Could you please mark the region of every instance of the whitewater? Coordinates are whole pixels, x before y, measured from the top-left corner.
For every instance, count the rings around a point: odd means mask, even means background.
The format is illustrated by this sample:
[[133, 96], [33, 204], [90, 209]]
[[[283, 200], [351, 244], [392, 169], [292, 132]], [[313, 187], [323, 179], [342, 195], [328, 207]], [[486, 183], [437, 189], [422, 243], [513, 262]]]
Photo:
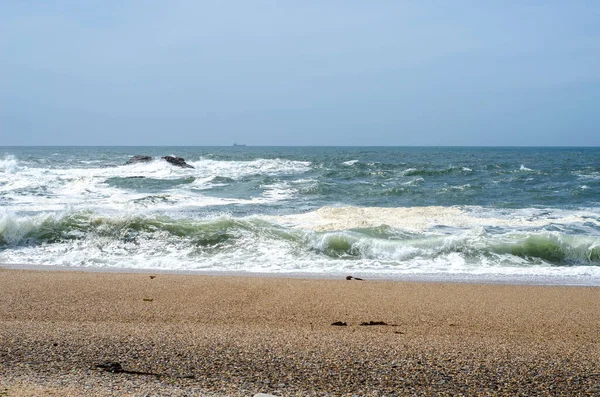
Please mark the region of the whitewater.
[[[141, 270], [179, 272], [333, 277], [356, 276], [367, 279], [400, 279], [578, 285], [600, 285], [600, 148], [476, 148], [238, 147], [0, 147], [0, 264], [18, 264], [92, 270]], [[167, 155], [182, 156], [192, 168], [180, 168], [160, 158]], [[142, 154], [154, 157], [148, 162], [125, 164], [132, 156]]]

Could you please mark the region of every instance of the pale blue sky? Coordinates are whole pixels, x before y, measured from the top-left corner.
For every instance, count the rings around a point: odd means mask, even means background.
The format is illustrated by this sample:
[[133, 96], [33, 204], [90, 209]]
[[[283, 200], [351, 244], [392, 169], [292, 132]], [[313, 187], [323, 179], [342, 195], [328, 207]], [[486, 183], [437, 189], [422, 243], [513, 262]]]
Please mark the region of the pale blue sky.
[[0, 145], [230, 145], [235, 142], [257, 145], [600, 145], [600, 1], [311, 1], [213, 1], [7, 0], [0, 2]]

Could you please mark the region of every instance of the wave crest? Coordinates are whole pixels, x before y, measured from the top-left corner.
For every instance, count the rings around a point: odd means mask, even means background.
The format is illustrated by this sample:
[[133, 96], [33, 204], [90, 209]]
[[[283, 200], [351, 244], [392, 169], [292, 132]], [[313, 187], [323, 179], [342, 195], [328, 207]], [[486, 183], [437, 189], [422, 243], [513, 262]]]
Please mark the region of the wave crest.
[[[231, 271], [263, 268], [288, 270], [309, 269], [315, 272], [351, 267], [364, 270], [385, 268], [402, 272], [427, 272], [434, 268], [436, 272], [478, 272], [484, 267], [486, 272], [499, 271], [503, 272], [548, 269], [553, 267], [568, 268], [575, 267], [600, 268], [600, 237], [541, 230], [515, 232], [508, 229], [473, 226], [462, 228], [439, 225], [427, 230], [409, 230], [386, 225], [372, 226], [366, 221], [361, 226], [338, 230], [298, 228], [272, 221], [278, 217], [258, 216], [239, 218], [228, 215], [201, 219], [175, 218], [162, 215], [133, 214], [125, 216], [95, 214], [89, 210], [58, 215], [20, 216], [6, 212], [0, 213], [0, 263], [43, 263], [59, 265], [98, 266], [102, 265], [152, 268], [158, 266], [170, 269], [205, 269]], [[434, 207], [430, 208], [401, 209], [404, 214], [438, 217], [448, 219], [464, 219], [466, 214], [458, 209]], [[345, 210], [325, 208], [332, 213]], [[390, 209], [389, 216], [399, 209]]]
[[10, 155], [9, 155], [4, 158], [0, 160], [0, 172], [7, 174], [13, 174], [17, 172], [18, 168], [18, 161], [14, 156]]

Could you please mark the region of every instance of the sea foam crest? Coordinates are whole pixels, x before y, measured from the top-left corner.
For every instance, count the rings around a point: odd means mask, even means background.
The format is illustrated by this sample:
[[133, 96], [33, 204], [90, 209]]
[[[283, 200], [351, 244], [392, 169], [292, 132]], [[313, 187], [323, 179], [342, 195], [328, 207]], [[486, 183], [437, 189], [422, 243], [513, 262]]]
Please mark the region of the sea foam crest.
[[537, 228], [552, 225], [592, 224], [596, 227], [600, 226], [600, 218], [592, 213], [575, 213], [560, 211], [550, 217], [545, 211], [537, 215], [538, 210], [530, 212], [524, 211], [521, 215], [510, 213], [503, 215], [499, 212], [489, 213], [483, 209], [471, 208], [467, 211], [465, 208], [433, 206], [421, 207], [397, 207], [393, 208], [371, 207], [325, 207], [306, 213], [272, 217], [274, 221], [296, 228], [320, 231], [346, 230], [360, 228], [370, 228], [385, 225], [395, 228], [415, 232], [424, 232], [436, 227], [461, 228], [488, 227], [499, 227], [511, 230], [518, 228]]
[[522, 164], [521, 165], [519, 169], [521, 171], [533, 171], [533, 170], [529, 168]]
[[312, 212], [275, 217], [273, 219], [298, 228], [305, 228], [318, 231], [335, 230], [345, 230], [359, 228], [377, 227], [381, 225], [385, 225], [405, 230], [416, 231], [424, 231], [434, 223], [455, 224], [462, 224], [464, 217], [464, 212], [455, 207], [440, 207], [436, 206], [424, 207], [391, 208], [369, 207], [332, 207], [326, 206]]
[[283, 159], [258, 159], [250, 161], [225, 161], [206, 159], [194, 162], [190, 162], [196, 169], [198, 173], [204, 176], [208, 175], [228, 178], [237, 179], [253, 175], [258, 175], [273, 176], [291, 174], [298, 174], [310, 171], [311, 163], [306, 161], [298, 161]]
[[576, 175], [579, 179], [596, 181], [600, 181], [600, 172], [592, 171], [590, 171], [585, 173], [581, 172], [575, 172], [574, 175]]
[[18, 161], [14, 156], [10, 155], [6, 156], [2, 159], [0, 159], [0, 172], [7, 174], [13, 174], [17, 171], [18, 167]]
[[0, 210], [0, 247], [3, 245], [19, 245], [23, 243], [27, 235], [34, 231], [40, 230], [45, 221], [53, 217], [52, 215], [46, 214], [39, 214], [31, 216], [18, 216], [11, 212], [4, 210]]

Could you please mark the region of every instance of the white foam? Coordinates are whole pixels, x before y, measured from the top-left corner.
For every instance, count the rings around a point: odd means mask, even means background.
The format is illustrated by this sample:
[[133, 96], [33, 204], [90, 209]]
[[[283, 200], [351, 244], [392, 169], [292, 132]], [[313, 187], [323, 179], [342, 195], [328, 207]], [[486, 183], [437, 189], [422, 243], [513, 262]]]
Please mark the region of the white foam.
[[596, 181], [600, 180], [600, 172], [593, 172], [587, 173], [575, 172], [574, 174], [580, 179], [587, 180]]
[[166, 194], [172, 195], [170, 204], [160, 204], [155, 207], [159, 211], [168, 207], [172, 209], [175, 201], [183, 207], [255, 203], [268, 203], [292, 197], [296, 190], [291, 186], [279, 184], [262, 186], [265, 190], [260, 198], [235, 199], [208, 197], [203, 196], [200, 191], [216, 187], [210, 181], [216, 177], [226, 177], [234, 180], [255, 175], [274, 176], [301, 173], [311, 170], [309, 162], [274, 159], [259, 159], [251, 161], [225, 161], [201, 160], [191, 163], [197, 168], [193, 169], [176, 167], [161, 159], [157, 159], [150, 162], [110, 167], [57, 169], [49, 168], [19, 167], [16, 158], [9, 156], [0, 161], [0, 190], [10, 202], [9, 210], [46, 211], [61, 211], [68, 207], [72, 209], [99, 208], [130, 210], [138, 200], [143, 199], [147, 194], [109, 185], [105, 180], [112, 178], [140, 177], [169, 180], [191, 177], [196, 178], [194, 182], [173, 187]]
[[398, 208], [356, 207], [323, 207], [315, 211], [307, 213], [283, 216], [274, 219], [295, 227], [321, 231], [330, 230], [343, 230], [359, 228], [367, 228], [385, 225], [409, 231], [421, 231], [427, 229], [434, 220], [446, 219], [446, 223], [450, 223], [449, 217], [458, 222], [463, 212], [457, 208], [432, 207]]
[[463, 185], [454, 186], [450, 186], [447, 188], [443, 188], [442, 191], [455, 190], [459, 191], [463, 191], [472, 187], [471, 186], [470, 184], [465, 184]]
[[421, 177], [417, 177], [412, 179], [409, 181], [401, 183], [404, 185], [415, 185], [421, 182], [424, 182], [424, 178]]
[[341, 163], [344, 165], [351, 166], [356, 164], [360, 161], [358, 160], [351, 160]]
[[0, 160], [0, 173], [9, 174], [13, 174], [17, 171], [18, 167], [18, 163], [17, 159], [13, 156], [9, 155], [4, 158]]
[[18, 244], [29, 232], [38, 228], [46, 220], [52, 215], [40, 214], [34, 216], [24, 217], [17, 217], [15, 214], [4, 209], [0, 209], [0, 234], [6, 243], [10, 245]]
[[[209, 252], [199, 250], [193, 241], [164, 231], [140, 231], [134, 242], [116, 236], [108, 237], [100, 233], [87, 233], [79, 239], [39, 245], [8, 247], [0, 251], [0, 263], [22, 263], [76, 267], [149, 269], [203, 271], [331, 274], [349, 272], [378, 277], [385, 275], [394, 277], [403, 276], [444, 275], [516, 276], [573, 277], [600, 285], [600, 266], [554, 266], [541, 260], [536, 264], [525, 258], [484, 248], [502, 243], [504, 238], [509, 244], [522, 237], [511, 235], [490, 235], [479, 227], [447, 234], [425, 233], [404, 238], [387, 240], [352, 231], [312, 232], [273, 228], [263, 221], [264, 217], [255, 216], [238, 221], [248, 223], [249, 227], [234, 230], [236, 237], [232, 244]], [[59, 220], [58, 214], [55, 219], [39, 216], [17, 218], [3, 212], [0, 216], [0, 229], [12, 242], [17, 243], [32, 230], [48, 220]], [[565, 242], [565, 253], [576, 258], [600, 246], [600, 239], [583, 236]], [[83, 223], [101, 221], [99, 228], [118, 230], [120, 224], [126, 224], [133, 215], [105, 217], [98, 215], [89, 215], [90, 219]], [[327, 254], [328, 250], [338, 245], [342, 241], [341, 247], [349, 246], [347, 253], [356, 257], [343, 259]], [[455, 211], [428, 210], [444, 219], [451, 219]], [[560, 242], [566, 236], [550, 231], [546, 236]], [[277, 238], [278, 233], [287, 234], [288, 238]], [[522, 238], [526, 239], [533, 234], [524, 233]], [[182, 219], [187, 219], [188, 214], [182, 214]], [[342, 248], [341, 257], [346, 254]]]
[[521, 171], [534, 171], [531, 169], [526, 167], [522, 164], [519, 169]]
[[465, 228], [484, 227], [527, 228], [538, 228], [554, 224], [569, 224], [590, 222], [600, 227], [600, 217], [597, 213], [580, 211], [576, 212], [556, 211], [554, 217], [546, 214], [536, 215], [532, 212], [521, 211], [522, 216], [518, 216], [520, 212], [514, 212], [502, 217], [498, 211], [494, 212], [480, 207], [470, 207], [469, 211], [456, 207], [448, 207], [430, 206], [428, 207], [407, 207], [391, 208], [369, 207], [324, 207], [311, 212], [281, 216], [270, 218], [274, 221], [290, 227], [320, 231], [345, 230], [361, 228], [371, 228], [385, 225], [395, 228], [412, 232], [424, 232], [435, 227]]
[[254, 175], [276, 176], [281, 175], [301, 174], [310, 170], [311, 163], [304, 161], [297, 161], [281, 159], [258, 159], [250, 161], [221, 161], [206, 159], [188, 163], [195, 167], [198, 175], [216, 177], [225, 177], [233, 179], [238, 179]]

